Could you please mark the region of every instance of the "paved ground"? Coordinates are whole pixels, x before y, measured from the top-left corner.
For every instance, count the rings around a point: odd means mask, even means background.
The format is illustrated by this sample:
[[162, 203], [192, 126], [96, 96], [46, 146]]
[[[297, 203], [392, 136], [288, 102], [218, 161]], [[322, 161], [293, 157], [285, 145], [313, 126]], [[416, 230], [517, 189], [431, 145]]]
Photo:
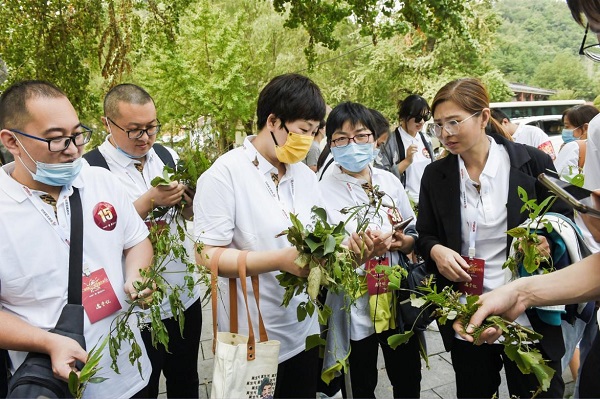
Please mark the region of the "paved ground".
[[[430, 369], [424, 367], [421, 385], [421, 398], [444, 399], [451, 399], [456, 398], [454, 379], [454, 374], [449, 353], [445, 352], [439, 332], [430, 329], [426, 332]], [[210, 304], [203, 309], [203, 321], [200, 354], [199, 358], [200, 392], [200, 398], [210, 398], [210, 383], [212, 376], [212, 324]], [[386, 374], [382, 356], [380, 351], [378, 367], [379, 371], [379, 381], [376, 391], [377, 398], [382, 399], [393, 398], [392, 388]], [[572, 376], [568, 370], [563, 375], [567, 384], [565, 397], [571, 396], [573, 388]], [[500, 391], [499, 399], [509, 397], [504, 379]], [[164, 380], [161, 380], [161, 386], [159, 398], [166, 398]]]

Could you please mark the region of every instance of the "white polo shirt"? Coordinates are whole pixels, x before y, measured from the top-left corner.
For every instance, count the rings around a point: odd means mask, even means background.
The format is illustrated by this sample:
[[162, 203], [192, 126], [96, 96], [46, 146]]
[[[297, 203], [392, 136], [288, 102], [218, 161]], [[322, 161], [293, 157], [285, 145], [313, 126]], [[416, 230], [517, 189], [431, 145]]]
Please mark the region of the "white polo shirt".
[[[123, 184], [132, 203], [153, 187], [150, 183], [154, 177], [163, 175], [164, 164], [153, 148], [148, 152], [142, 173], [135, 168], [137, 161], [128, 157], [120, 152], [107, 139], [98, 149], [106, 160], [111, 171]], [[184, 288], [180, 293], [180, 298], [185, 308], [189, 308], [200, 296], [200, 287], [196, 285], [191, 296], [187, 289], [185, 279], [187, 267], [173, 255], [165, 265], [167, 271], [162, 275], [172, 287], [179, 286]], [[164, 299], [162, 306], [163, 319], [173, 317], [168, 297]], [[172, 219], [170, 211], [165, 215], [165, 219], [170, 225], [171, 234], [178, 237], [176, 220]], [[179, 158], [172, 149], [167, 148], [176, 163]], [[194, 262], [194, 253], [189, 253], [190, 259]]]
[[[325, 203], [330, 223], [337, 224], [341, 221], [346, 221], [349, 215], [339, 212], [344, 208], [369, 203], [369, 198], [361, 186], [366, 181], [343, 173], [339, 165], [334, 163], [331, 175], [326, 176], [318, 183]], [[390, 172], [377, 168], [370, 168], [371, 172], [372, 185], [377, 186], [390, 197], [384, 197], [383, 205], [396, 207], [404, 219], [415, 216], [406, 193], [399, 182], [397, 177]], [[363, 339], [371, 335], [375, 332], [369, 309], [369, 293], [365, 294], [356, 300], [355, 305], [351, 307], [351, 319], [350, 338], [355, 341]], [[381, 206], [376, 214], [372, 215], [369, 228], [373, 230], [391, 231], [392, 225], [387, 212], [389, 207]], [[349, 233], [357, 231], [357, 221], [353, 217], [345, 227]], [[388, 252], [387, 256], [390, 261], [390, 265], [398, 264], [399, 256], [397, 252]], [[363, 275], [365, 265], [362, 265], [360, 271]]]
[[[57, 229], [70, 237], [70, 221], [68, 201], [73, 189], [63, 187], [57, 205], [58, 221], [55, 216], [53, 207], [43, 202], [30, 199], [24, 186], [10, 177], [14, 167], [12, 163], [0, 168], [0, 251], [4, 267], [0, 268], [0, 305], [3, 311], [10, 312], [34, 326], [47, 330], [54, 328], [67, 299], [69, 266], [69, 248], [55, 229], [38, 209], [43, 209], [49, 218], [58, 223]], [[140, 243], [147, 237], [148, 231], [122, 187], [114, 184], [114, 178], [108, 171], [84, 165], [73, 185], [79, 188], [83, 209], [83, 247], [84, 267], [91, 272], [103, 268], [121, 305], [122, 310], [127, 309], [122, 264], [123, 251]], [[130, 398], [147, 384], [151, 369], [135, 320], [132, 320], [132, 329], [143, 353], [141, 360], [143, 380], [136, 366], [129, 363], [128, 356], [131, 349], [127, 342], [122, 343], [118, 365], [121, 374], [116, 374], [110, 367], [111, 359], [107, 345], [99, 365], [102, 369], [97, 376], [109, 378], [104, 383], [89, 384], [84, 394], [84, 398]], [[84, 332], [88, 351], [109, 334], [114, 314], [91, 324], [87, 314], [84, 319]], [[104, 209], [110, 209], [111, 216], [116, 223], [108, 227], [102, 224], [98, 214], [100, 203]], [[25, 358], [26, 352], [9, 351], [14, 368], [18, 367]], [[42, 192], [30, 191], [36, 200]]]
[[511, 136], [515, 142], [528, 145], [536, 148], [548, 154], [554, 160], [556, 159], [555, 150], [547, 134], [541, 129], [535, 126], [523, 124], [519, 124], [515, 133]]
[[557, 171], [560, 176], [566, 176], [571, 177], [579, 173], [579, 167], [578, 169], [579, 159], [579, 145], [576, 140], [568, 143], [566, 143], [560, 150], [554, 162], [555, 167]]
[[[278, 170], [259, 154], [251, 142], [256, 136], [246, 138], [243, 145], [223, 155], [199, 178], [194, 203], [194, 236], [206, 245], [235, 248], [241, 250], [260, 251], [281, 249], [292, 246], [285, 237], [274, 237], [292, 225], [287, 214], [293, 212], [306, 225], [311, 223], [311, 207], [322, 204], [315, 173], [301, 162], [285, 166], [287, 170], [276, 188], [271, 175]], [[275, 277], [281, 272], [271, 272], [260, 275], [260, 307], [269, 338], [281, 341], [279, 362], [283, 362], [304, 350], [306, 337], [320, 332], [316, 314], [301, 322], [297, 322], [296, 307], [308, 298], [305, 294], [294, 297], [287, 308], [281, 306], [284, 292]], [[218, 320], [220, 331], [229, 331], [229, 317], [228, 280], [220, 277]], [[238, 281], [238, 322], [241, 334], [247, 334], [247, 319], [241, 289]], [[258, 330], [257, 322], [258, 317], [251, 284], [248, 278], [248, 296], [255, 334]]]
[[[501, 267], [506, 260], [507, 238], [507, 211], [506, 207], [509, 189], [510, 163], [510, 158], [504, 146], [498, 144], [488, 136], [490, 147], [487, 161], [479, 178], [481, 191], [477, 192], [476, 183], [468, 176], [463, 160], [459, 157], [459, 176], [465, 176], [464, 186], [466, 190], [467, 208], [463, 206], [462, 194], [463, 190], [461, 186], [461, 234], [462, 238], [461, 255], [468, 256], [471, 236], [471, 227], [472, 219], [476, 217], [477, 226], [475, 234], [475, 257], [485, 259], [483, 286], [483, 293], [488, 292], [505, 284], [506, 278], [506, 271]], [[521, 325], [530, 326], [529, 321], [524, 313], [517, 320]]]
[[400, 127], [398, 127], [405, 151], [413, 144], [417, 146], [417, 151], [413, 157], [413, 161], [406, 170], [406, 179], [405, 188], [410, 198], [414, 203], [418, 204], [421, 181], [422, 176], [427, 165], [429, 165], [432, 161], [418, 131], [414, 138]]

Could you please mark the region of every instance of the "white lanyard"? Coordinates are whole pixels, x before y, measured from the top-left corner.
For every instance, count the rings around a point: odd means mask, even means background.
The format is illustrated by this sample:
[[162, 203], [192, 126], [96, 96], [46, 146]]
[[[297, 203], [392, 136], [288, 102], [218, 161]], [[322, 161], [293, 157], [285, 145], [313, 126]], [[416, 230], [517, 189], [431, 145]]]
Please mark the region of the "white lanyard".
[[[43, 202], [38, 196], [33, 194], [28, 187], [22, 186], [23, 190], [28, 198], [34, 206], [47, 222], [50, 224], [61, 239], [61, 241], [69, 247], [70, 245], [70, 234], [67, 235], [67, 233], [59, 224], [57, 218], [47, 212], [44, 206]], [[70, 220], [70, 205], [68, 200], [64, 200], [64, 207], [66, 218], [66, 220]], [[57, 202], [57, 211], [58, 209], [58, 200]]]
[[474, 258], [476, 254], [476, 237], [479, 219], [478, 210], [479, 204], [481, 200], [481, 196], [480, 194], [475, 207], [469, 205], [467, 198], [466, 183], [470, 179], [462, 158], [459, 156], [460, 183], [461, 196], [463, 212], [464, 212], [469, 232], [469, 243], [468, 254], [469, 258]]

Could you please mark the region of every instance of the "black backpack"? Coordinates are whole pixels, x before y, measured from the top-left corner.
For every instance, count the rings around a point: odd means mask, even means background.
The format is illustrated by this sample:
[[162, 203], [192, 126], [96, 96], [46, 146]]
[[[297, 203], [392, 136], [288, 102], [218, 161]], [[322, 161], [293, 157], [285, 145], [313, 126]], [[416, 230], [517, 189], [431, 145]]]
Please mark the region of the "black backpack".
[[[95, 166], [102, 167], [106, 169], [110, 170], [105, 158], [97, 148], [84, 154], [83, 156], [91, 166]], [[163, 146], [157, 143], [153, 144], [153, 148], [158, 156], [165, 165], [167, 165], [173, 169], [175, 169], [175, 162], [170, 152]]]

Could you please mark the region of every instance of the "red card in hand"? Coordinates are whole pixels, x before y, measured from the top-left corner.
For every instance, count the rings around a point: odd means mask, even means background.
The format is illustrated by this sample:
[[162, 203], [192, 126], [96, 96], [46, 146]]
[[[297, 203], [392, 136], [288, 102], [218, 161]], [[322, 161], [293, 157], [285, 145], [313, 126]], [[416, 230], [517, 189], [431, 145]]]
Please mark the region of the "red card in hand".
[[369, 295], [377, 295], [385, 293], [390, 291], [388, 287], [389, 283], [389, 279], [385, 273], [376, 273], [375, 268], [379, 265], [389, 266], [389, 259], [386, 257], [382, 259], [378, 259], [374, 258], [366, 262], [365, 268], [367, 273], [366, 275], [367, 285]]
[[121, 309], [120, 303], [108, 278], [103, 268], [93, 272], [88, 276], [82, 276], [82, 303], [90, 321], [92, 323], [107, 317]]
[[472, 280], [469, 282], [464, 282], [458, 283], [458, 289], [462, 292], [466, 294], [475, 295], [479, 295], [483, 294], [483, 286], [484, 270], [485, 260], [478, 258], [470, 258], [466, 256], [462, 256], [463, 258], [470, 266], [467, 272], [470, 276]]

